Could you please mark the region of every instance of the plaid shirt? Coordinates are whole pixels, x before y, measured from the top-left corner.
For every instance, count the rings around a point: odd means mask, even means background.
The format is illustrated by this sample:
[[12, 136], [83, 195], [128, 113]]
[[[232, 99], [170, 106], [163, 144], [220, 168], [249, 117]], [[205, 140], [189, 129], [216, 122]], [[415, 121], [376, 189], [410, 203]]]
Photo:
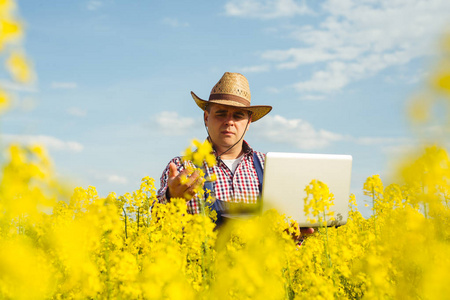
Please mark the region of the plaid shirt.
[[[217, 165], [210, 168], [205, 164], [203, 165], [206, 175], [216, 174], [215, 189], [214, 193], [215, 198], [223, 201], [239, 203], [256, 204], [259, 196], [259, 183], [257, 174], [253, 160], [253, 153], [255, 152], [260, 161], [262, 166], [264, 166], [265, 154], [255, 151], [244, 141], [243, 145], [244, 155], [233, 174], [221, 159], [217, 159]], [[169, 201], [166, 197], [169, 168], [170, 162], [162, 173], [160, 189], [157, 194], [158, 201], [161, 203], [166, 203]], [[187, 202], [187, 211], [192, 214], [196, 214], [200, 213], [200, 200], [196, 194], [191, 200]], [[185, 168], [180, 157], [176, 157], [170, 161], [175, 163], [179, 172]], [[191, 161], [185, 163], [193, 165]]]

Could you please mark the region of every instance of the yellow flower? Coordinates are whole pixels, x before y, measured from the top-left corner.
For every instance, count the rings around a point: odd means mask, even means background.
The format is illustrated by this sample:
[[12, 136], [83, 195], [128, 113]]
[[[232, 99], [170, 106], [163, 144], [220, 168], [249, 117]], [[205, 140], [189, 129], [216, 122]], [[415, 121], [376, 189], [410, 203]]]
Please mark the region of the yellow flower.
[[8, 109], [10, 105], [10, 102], [8, 94], [4, 91], [0, 89], [0, 113], [2, 113]]
[[380, 175], [374, 175], [370, 177], [369, 177], [364, 184], [364, 194], [373, 197], [375, 197], [383, 194], [384, 187], [383, 189], [383, 184], [379, 176]]
[[432, 76], [431, 79], [431, 87], [438, 91], [446, 93], [446, 94], [450, 95], [450, 52], [448, 52], [446, 60], [442, 61], [438, 68]]
[[[326, 223], [327, 221], [326, 216], [333, 217], [333, 212], [329, 211], [334, 204], [334, 196], [329, 190], [328, 186], [324, 183], [318, 180], [312, 180], [311, 182], [305, 189], [307, 195], [304, 199], [304, 211], [307, 216], [311, 214], [315, 218], [313, 219], [309, 220], [314, 224], [317, 216], [319, 223]], [[327, 219], [331, 220], [330, 218]]]
[[[213, 151], [211, 143], [207, 140], [202, 143], [195, 139], [192, 142], [192, 146], [187, 148], [184, 153], [183, 157], [183, 161], [192, 161], [197, 167], [202, 167], [204, 163], [209, 167], [216, 165], [216, 160]], [[197, 147], [193, 152], [192, 147]]]
[[12, 19], [10, 19], [10, 16], [8, 16], [5, 18], [0, 19], [0, 51], [4, 49], [4, 45], [8, 43], [14, 42], [22, 36], [22, 27], [20, 23]]
[[13, 52], [9, 58], [7, 62], [7, 65], [8, 69], [13, 76], [15, 80], [24, 83], [30, 82], [32, 78], [32, 72], [30, 66], [29, 68], [30, 63], [22, 53], [14, 52]]
[[411, 102], [409, 105], [408, 109], [409, 115], [412, 119], [414, 121], [420, 123], [424, 123], [430, 120], [431, 116], [432, 101], [430, 100], [430, 96], [428, 95], [419, 95], [421, 96], [416, 96]]

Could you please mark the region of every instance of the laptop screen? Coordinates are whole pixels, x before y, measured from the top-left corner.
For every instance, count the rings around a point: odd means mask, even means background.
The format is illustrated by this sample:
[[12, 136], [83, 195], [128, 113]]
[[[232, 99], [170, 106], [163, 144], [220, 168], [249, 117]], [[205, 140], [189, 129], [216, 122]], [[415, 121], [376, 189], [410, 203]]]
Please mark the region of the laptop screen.
[[315, 179], [325, 183], [334, 197], [334, 204], [330, 209], [334, 214], [335, 221], [329, 221], [327, 226], [336, 225], [342, 225], [346, 223], [348, 216], [348, 205], [349, 201], [352, 161], [352, 156], [348, 155], [314, 154], [269, 152], [266, 156], [264, 170], [263, 188], [262, 195], [263, 211], [274, 208], [283, 214], [297, 221], [301, 227], [314, 227], [319, 226], [318, 222], [311, 224], [304, 212], [304, 199], [307, 195], [305, 188]]

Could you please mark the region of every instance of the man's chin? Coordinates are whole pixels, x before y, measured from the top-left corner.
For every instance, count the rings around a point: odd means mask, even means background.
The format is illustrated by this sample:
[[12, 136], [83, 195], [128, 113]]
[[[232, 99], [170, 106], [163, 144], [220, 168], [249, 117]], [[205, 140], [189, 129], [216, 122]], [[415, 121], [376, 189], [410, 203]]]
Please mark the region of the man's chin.
[[220, 144], [226, 145], [230, 145], [230, 146], [237, 142], [239, 140], [237, 139], [236, 139], [235, 135], [222, 135], [221, 138], [222, 143]]

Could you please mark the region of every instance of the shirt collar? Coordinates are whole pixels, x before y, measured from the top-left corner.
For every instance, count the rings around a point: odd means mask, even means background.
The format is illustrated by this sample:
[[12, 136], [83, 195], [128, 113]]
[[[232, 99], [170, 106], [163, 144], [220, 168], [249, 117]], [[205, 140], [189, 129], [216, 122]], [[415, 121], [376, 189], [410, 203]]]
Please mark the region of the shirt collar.
[[253, 150], [245, 140], [243, 142], [243, 151], [245, 155], [252, 154], [253, 154]]
[[[242, 143], [243, 151], [244, 155], [248, 156], [253, 154], [253, 150], [245, 140], [243, 140], [243, 145]], [[213, 145], [213, 153], [216, 157], [217, 159], [217, 153]], [[211, 141], [209, 137], [207, 139], [211, 144]]]

